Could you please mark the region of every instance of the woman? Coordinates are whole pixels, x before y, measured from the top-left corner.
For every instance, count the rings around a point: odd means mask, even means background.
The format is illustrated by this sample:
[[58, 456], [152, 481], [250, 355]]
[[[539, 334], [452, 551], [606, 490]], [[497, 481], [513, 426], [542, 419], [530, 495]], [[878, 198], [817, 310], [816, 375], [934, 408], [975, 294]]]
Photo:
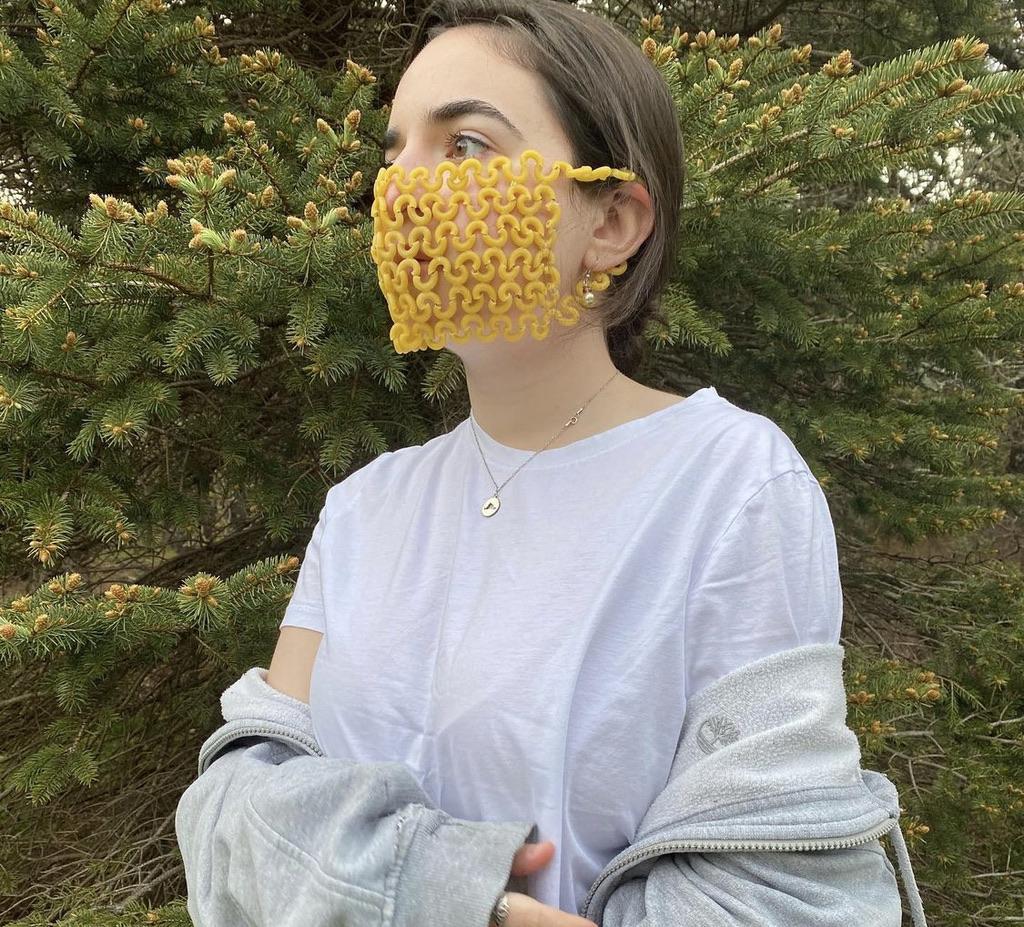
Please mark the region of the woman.
[[[393, 103], [375, 200], [373, 251], [399, 351], [448, 348], [464, 362], [472, 413], [451, 431], [423, 444], [387, 452], [328, 491], [266, 681], [310, 703], [317, 738], [329, 756], [406, 763], [443, 811], [467, 820], [536, 820], [553, 857], [529, 871], [528, 895], [508, 891], [493, 918], [513, 927], [532, 902], [575, 912], [597, 873], [631, 839], [642, 814], [665, 783], [688, 700], [715, 679], [766, 654], [813, 642], [838, 642], [843, 610], [834, 535], [827, 503], [816, 479], [787, 436], [770, 420], [725, 401], [711, 385], [685, 397], [650, 388], [631, 378], [641, 358], [642, 333], [673, 273], [684, 154], [674, 104], [662, 77], [632, 41], [603, 19], [556, 0], [438, 2], [424, 13]], [[562, 172], [548, 182], [558, 207], [549, 251], [533, 210], [556, 163], [609, 169], [605, 177]], [[459, 175], [438, 176], [439, 165], [510, 163], [512, 172], [467, 171], [467, 198], [448, 212]], [[513, 282], [503, 306], [488, 303], [486, 280]], [[537, 269], [558, 289], [529, 290]], [[485, 231], [504, 245], [488, 250]]]

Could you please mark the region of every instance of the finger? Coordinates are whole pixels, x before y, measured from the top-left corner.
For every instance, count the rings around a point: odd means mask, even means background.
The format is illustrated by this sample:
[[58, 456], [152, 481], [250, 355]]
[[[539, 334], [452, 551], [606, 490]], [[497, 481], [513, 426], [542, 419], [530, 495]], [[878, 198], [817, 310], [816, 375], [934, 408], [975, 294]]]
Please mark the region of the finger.
[[538, 844], [530, 844], [520, 848], [515, 854], [512, 865], [511, 874], [515, 876], [529, 875], [549, 864], [554, 855], [555, 847], [551, 840]]
[[509, 907], [509, 915], [505, 922], [505, 927], [598, 927], [595, 923], [584, 918], [564, 912], [557, 908], [542, 903], [527, 895], [511, 892], [507, 896]]

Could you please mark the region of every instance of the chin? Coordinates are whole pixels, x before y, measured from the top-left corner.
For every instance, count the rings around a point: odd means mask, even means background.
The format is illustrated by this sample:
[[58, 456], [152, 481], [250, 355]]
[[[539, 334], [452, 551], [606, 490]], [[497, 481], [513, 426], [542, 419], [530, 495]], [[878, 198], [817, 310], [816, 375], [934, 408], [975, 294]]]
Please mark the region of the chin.
[[[499, 354], [506, 354], [510, 348], [516, 347], [500, 335], [491, 342], [483, 342], [475, 336], [463, 343], [458, 343], [450, 333], [445, 336], [445, 348], [465, 360], [470, 359], [493, 357]], [[460, 318], [460, 312], [452, 319], [457, 325]]]

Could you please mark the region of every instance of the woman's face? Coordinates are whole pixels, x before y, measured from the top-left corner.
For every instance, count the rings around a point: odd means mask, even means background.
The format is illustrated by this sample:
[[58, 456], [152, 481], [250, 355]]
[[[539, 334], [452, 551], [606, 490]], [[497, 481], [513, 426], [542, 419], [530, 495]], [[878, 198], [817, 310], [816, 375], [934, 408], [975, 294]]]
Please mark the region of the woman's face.
[[[431, 174], [441, 161], [462, 162], [473, 157], [484, 163], [501, 154], [512, 159], [512, 170], [519, 170], [519, 156], [529, 148], [541, 153], [544, 172], [549, 172], [555, 159], [572, 163], [568, 140], [547, 105], [540, 80], [496, 53], [487, 40], [487, 26], [464, 26], [448, 30], [429, 42], [417, 55], [402, 76], [393, 101], [385, 143], [384, 161], [402, 166], [407, 175], [414, 167], [426, 167]], [[553, 246], [553, 264], [557, 270], [562, 298], [572, 293], [590, 262], [586, 253], [599, 215], [593, 204], [586, 206], [581, 197], [569, 200], [570, 179], [560, 174], [551, 184], [560, 211]], [[448, 337], [447, 347], [464, 358], [471, 353], [483, 355], [495, 350], [507, 350], [511, 345], [501, 337], [488, 344], [472, 340], [460, 345]], [[381, 196], [392, 217], [399, 188], [393, 181]], [[463, 205], [452, 219], [462, 237], [471, 218]], [[500, 213], [492, 208], [485, 217], [489, 234], [501, 237], [497, 225]], [[435, 289], [444, 306], [448, 283], [440, 273]], [[472, 176], [467, 191], [471, 203], [476, 203], [479, 187]], [[414, 225], [395, 217], [406, 241]], [[471, 249], [482, 255], [487, 245], [478, 234]], [[443, 203], [451, 193], [446, 180], [438, 192]], [[427, 264], [411, 272], [427, 280]], [[497, 189], [506, 191], [510, 182], [502, 174]], [[454, 262], [458, 250], [448, 247], [444, 256]], [[431, 234], [441, 220], [435, 218], [425, 223]], [[507, 256], [518, 246], [512, 240], [503, 246]], [[463, 314], [461, 307], [451, 319], [457, 326]], [[439, 118], [429, 119], [428, 114], [439, 111]], [[525, 337], [515, 344], [523, 345], [532, 339]], [[439, 236], [437, 241], [450, 240], [450, 236]], [[553, 325], [552, 332], [565, 326]]]

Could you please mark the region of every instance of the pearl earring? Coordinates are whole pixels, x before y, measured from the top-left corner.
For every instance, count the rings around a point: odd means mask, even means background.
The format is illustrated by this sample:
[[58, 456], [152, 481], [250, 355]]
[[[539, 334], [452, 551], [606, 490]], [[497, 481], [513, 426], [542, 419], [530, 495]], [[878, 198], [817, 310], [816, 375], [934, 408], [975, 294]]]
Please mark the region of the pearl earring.
[[583, 297], [583, 302], [585, 306], [592, 307], [596, 301], [596, 297], [590, 288], [590, 283], [591, 271], [588, 269], [585, 274], [583, 280], [583, 288], [584, 292]]

